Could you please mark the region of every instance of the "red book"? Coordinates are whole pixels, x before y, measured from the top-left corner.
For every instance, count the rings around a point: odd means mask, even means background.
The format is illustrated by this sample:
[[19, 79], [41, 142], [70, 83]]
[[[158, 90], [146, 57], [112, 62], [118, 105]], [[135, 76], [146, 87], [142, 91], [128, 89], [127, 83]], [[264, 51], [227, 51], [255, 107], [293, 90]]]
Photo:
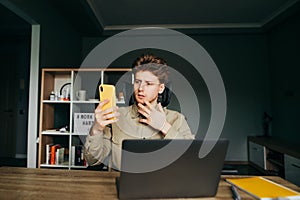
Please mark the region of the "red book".
[[51, 147], [50, 164], [52, 165], [55, 165], [56, 163], [55, 162], [56, 150], [61, 147], [59, 146], [61, 145], [57, 144], [52, 146]]

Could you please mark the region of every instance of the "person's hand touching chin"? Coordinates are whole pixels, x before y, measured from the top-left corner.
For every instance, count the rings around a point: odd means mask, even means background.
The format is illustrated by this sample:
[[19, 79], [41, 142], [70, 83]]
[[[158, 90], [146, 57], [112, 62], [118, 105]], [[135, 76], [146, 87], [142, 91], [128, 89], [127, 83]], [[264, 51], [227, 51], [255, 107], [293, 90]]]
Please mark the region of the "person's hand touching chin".
[[161, 103], [158, 103], [157, 106], [158, 109], [156, 109], [154, 105], [151, 104], [147, 101], [146, 100], [144, 105], [138, 102], [138, 112], [146, 118], [142, 118], [139, 120], [142, 124], [143, 123], [150, 125], [153, 128], [160, 131], [164, 135], [166, 135], [168, 131], [171, 127], [170, 123], [166, 121], [166, 115], [162, 106], [161, 107]]
[[98, 134], [103, 133], [104, 128], [108, 125], [118, 121], [118, 118], [120, 114], [117, 112], [118, 108], [117, 106], [103, 110], [102, 111], [103, 106], [109, 102], [111, 100], [106, 99], [102, 101], [98, 104], [98, 105], [94, 112], [95, 116], [94, 124], [93, 125], [90, 132], [90, 135], [94, 135]]

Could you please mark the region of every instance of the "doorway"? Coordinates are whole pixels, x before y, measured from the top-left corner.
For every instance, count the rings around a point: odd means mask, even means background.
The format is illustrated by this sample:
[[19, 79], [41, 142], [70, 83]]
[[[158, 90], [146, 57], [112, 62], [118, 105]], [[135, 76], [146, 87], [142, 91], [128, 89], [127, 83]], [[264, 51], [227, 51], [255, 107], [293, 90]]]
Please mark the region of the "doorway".
[[23, 20], [7, 8], [0, 4], [0, 16], [1, 20], [0, 29], [0, 66], [1, 70], [0, 87], [0, 165], [26, 167], [27, 147], [27, 130], [28, 108], [29, 80], [30, 58], [30, 47], [31, 25]]
[[2, 75], [0, 79], [0, 84], [2, 89], [0, 101], [0, 128], [1, 132], [0, 147], [0, 157], [6, 157], [11, 158], [15, 157], [16, 151], [16, 122], [17, 118], [16, 111], [17, 100], [16, 98], [17, 94], [16, 85], [16, 74], [15, 72], [17, 67], [16, 64], [16, 60], [12, 54], [10, 55], [6, 53], [0, 53], [0, 60]]

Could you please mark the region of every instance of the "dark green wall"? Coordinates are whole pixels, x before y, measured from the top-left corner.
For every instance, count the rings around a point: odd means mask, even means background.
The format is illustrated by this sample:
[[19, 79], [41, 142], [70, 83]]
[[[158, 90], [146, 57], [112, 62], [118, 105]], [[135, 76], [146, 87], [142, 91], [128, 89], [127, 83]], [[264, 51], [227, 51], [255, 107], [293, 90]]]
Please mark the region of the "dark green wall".
[[[231, 140], [226, 160], [234, 160], [247, 161], [247, 135], [263, 135], [262, 124], [263, 111], [270, 111], [270, 85], [268, 62], [268, 53], [267, 40], [265, 34], [220, 34], [206, 35], [196, 35], [190, 36], [205, 48], [216, 64], [222, 76], [225, 85], [227, 97], [227, 114], [222, 136]], [[204, 137], [210, 121], [211, 107], [209, 94], [200, 74], [186, 61], [182, 58], [168, 52], [156, 50], [150, 51], [157, 54], [167, 60], [169, 65], [173, 67], [185, 76], [192, 85], [194, 90], [197, 95], [200, 106], [200, 120], [199, 124], [200, 130], [198, 137]], [[141, 54], [142, 50], [138, 51], [132, 52], [116, 60], [112, 65], [119, 66], [130, 66], [134, 59]], [[84, 38], [83, 43], [83, 54], [86, 55], [105, 38]], [[189, 117], [198, 113], [183, 113]]]
[[273, 137], [293, 143], [300, 144], [300, 128], [299, 124], [300, 120], [300, 83], [299, 79], [300, 71], [300, 25], [300, 12], [290, 16], [288, 20], [283, 22], [274, 28], [269, 33], [269, 47], [271, 75], [272, 95], [272, 104], [273, 116], [272, 131]]

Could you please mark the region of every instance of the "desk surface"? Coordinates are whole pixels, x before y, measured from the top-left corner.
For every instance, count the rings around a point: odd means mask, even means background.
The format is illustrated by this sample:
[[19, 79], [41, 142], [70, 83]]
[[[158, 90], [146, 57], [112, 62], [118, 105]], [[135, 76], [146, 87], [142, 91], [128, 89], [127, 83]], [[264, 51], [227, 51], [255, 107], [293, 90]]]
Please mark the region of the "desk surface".
[[[39, 199], [70, 199], [75, 200], [80, 199], [117, 199], [117, 193], [115, 185], [115, 178], [119, 176], [119, 172], [105, 172], [81, 170], [71, 170], [49, 169], [32, 169], [24, 168], [0, 167], [0, 199], [28, 199], [32, 200]], [[225, 178], [230, 177], [237, 177], [235, 176], [222, 176], [219, 185], [218, 192], [215, 198], [200, 198], [203, 199], [220, 199], [224, 200], [228, 199], [232, 199], [232, 194], [230, 190], [229, 184], [224, 181]], [[266, 177], [274, 181], [300, 192], [300, 188], [290, 183], [279, 177]], [[241, 199], [253, 199], [244, 192], [240, 191]]]

